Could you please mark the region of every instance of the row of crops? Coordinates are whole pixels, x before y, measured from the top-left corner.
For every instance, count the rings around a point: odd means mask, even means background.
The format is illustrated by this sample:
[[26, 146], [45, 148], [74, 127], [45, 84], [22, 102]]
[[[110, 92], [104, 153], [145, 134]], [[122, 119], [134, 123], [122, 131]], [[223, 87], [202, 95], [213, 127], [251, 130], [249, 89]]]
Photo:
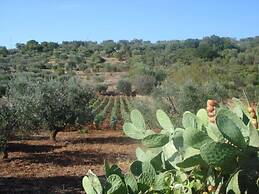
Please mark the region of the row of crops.
[[115, 129], [117, 129], [118, 125], [124, 122], [129, 121], [130, 117], [129, 112], [133, 109], [132, 102], [133, 98], [130, 98], [126, 96], [103, 96], [99, 95], [95, 100], [90, 103], [92, 103], [93, 113], [95, 115], [94, 119], [94, 123], [96, 127], [100, 129], [103, 125], [103, 124], [108, 122], [110, 128]]

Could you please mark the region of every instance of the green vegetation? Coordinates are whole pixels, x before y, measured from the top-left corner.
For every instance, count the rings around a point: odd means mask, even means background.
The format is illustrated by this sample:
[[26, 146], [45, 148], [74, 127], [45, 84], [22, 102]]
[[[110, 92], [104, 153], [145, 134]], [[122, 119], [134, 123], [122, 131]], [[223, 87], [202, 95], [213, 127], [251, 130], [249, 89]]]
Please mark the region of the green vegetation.
[[130, 95], [131, 95], [132, 90], [132, 86], [130, 82], [127, 80], [119, 80], [117, 84], [117, 90], [122, 93], [129, 96]]
[[89, 77], [92, 72], [108, 72], [121, 70], [125, 71], [129, 71], [129, 79], [140, 94], [148, 94], [166, 80], [174, 82], [178, 88], [187, 81], [191, 81], [200, 86], [206, 86], [210, 82], [215, 82], [220, 84], [228, 95], [238, 97], [244, 88], [247, 92], [248, 96], [251, 100], [257, 98], [258, 87], [259, 41], [258, 37], [236, 40], [231, 38], [214, 36], [215, 35], [201, 39], [189, 39], [181, 41], [176, 40], [168, 41], [159, 41], [155, 43], [136, 39], [131, 41], [122, 41], [115, 42], [111, 40], [100, 43], [88, 41], [75, 41], [69, 42], [65, 41], [60, 44], [49, 42], [38, 43], [35, 39], [24, 43], [18, 43], [15, 49], [8, 49], [0, 46], [0, 94], [4, 96], [10, 77], [20, 72], [24, 72], [35, 77], [56, 77], [62, 75], [70, 76], [75, 75], [78, 71], [82, 71]]
[[119, 101], [117, 97], [114, 99], [114, 106], [112, 108], [110, 119], [110, 127], [114, 129], [115, 127], [116, 129], [116, 124], [118, 123], [119, 119], [118, 113], [119, 107], [118, 109], [119, 105]]
[[196, 115], [188, 111], [183, 114], [182, 122], [183, 128], [177, 128], [172, 124], [170, 119], [165, 112], [159, 109], [156, 113], [157, 120], [161, 127], [160, 133], [157, 133], [148, 128], [141, 113], [137, 110], [133, 110], [130, 115], [131, 121], [124, 124], [123, 129], [125, 134], [129, 137], [135, 139], [140, 140], [145, 149], [138, 147], [136, 151], [137, 160], [131, 164], [129, 172], [123, 174], [121, 169], [116, 165], [111, 166], [105, 161], [106, 182], [101, 182], [95, 174], [90, 170], [82, 181], [83, 187], [88, 194], [108, 193], [112, 194], [119, 193], [166, 193], [183, 194], [200, 193], [204, 192], [217, 194], [222, 193], [248, 193], [250, 194], [259, 192], [258, 180], [259, 158], [258, 159], [259, 147], [259, 130], [253, 123], [253, 119], [258, 117], [249, 113], [243, 104], [238, 99], [233, 99], [234, 104], [233, 108], [234, 112], [231, 109], [221, 105], [216, 109], [216, 124], [209, 122], [209, 118], [205, 109], [200, 109]]
[[50, 138], [55, 141], [57, 133], [68, 127], [75, 126], [79, 126], [93, 120], [92, 109], [89, 102], [95, 97], [92, 89], [81, 81], [75, 78], [65, 79], [61, 80], [57, 79], [49, 79], [51, 80], [34, 78], [23, 76], [18, 76], [17, 78], [12, 80], [9, 85], [9, 90], [7, 91], [8, 97], [7, 101], [4, 105], [0, 107], [0, 116], [1, 121], [0, 132], [1, 144], [0, 149], [4, 151], [5, 147], [10, 135], [15, 130], [34, 131], [42, 129], [51, 131]]

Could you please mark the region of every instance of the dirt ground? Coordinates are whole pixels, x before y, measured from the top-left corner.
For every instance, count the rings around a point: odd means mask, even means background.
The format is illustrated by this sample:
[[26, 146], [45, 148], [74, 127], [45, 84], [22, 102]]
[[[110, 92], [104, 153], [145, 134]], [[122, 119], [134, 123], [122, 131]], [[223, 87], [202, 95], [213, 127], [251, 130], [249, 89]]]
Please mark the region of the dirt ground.
[[25, 140], [11, 141], [8, 148], [9, 152], [9, 159], [5, 161], [0, 161], [0, 194], [10, 194], [15, 193], [34, 194], [71, 193], [75, 194], [80, 193], [84, 193], [81, 183], [82, 178], [87, 172], [90, 169], [99, 176], [104, 175], [103, 166], [104, 159], [112, 163], [117, 163], [123, 170], [127, 170], [129, 165], [135, 158], [135, 151], [137, 143], [126, 137], [124, 137], [121, 131], [114, 131], [108, 130], [98, 131], [94, 130], [87, 133], [73, 132], [62, 132], [58, 133], [56, 143], [51, 142], [48, 138], [48, 133], [43, 133], [30, 137]]

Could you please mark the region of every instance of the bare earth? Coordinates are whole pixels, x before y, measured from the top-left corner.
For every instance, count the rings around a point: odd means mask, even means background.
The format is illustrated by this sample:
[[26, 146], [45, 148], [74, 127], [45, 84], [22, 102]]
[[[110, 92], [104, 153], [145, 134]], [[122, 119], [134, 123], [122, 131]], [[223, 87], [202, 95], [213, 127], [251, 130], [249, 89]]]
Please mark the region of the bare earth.
[[82, 178], [87, 172], [90, 169], [99, 176], [104, 175], [103, 166], [104, 159], [112, 163], [117, 163], [123, 170], [127, 170], [129, 165], [135, 158], [135, 151], [137, 143], [123, 136], [122, 131], [115, 131], [107, 130], [97, 131], [95, 130], [85, 134], [77, 132], [60, 132], [57, 136], [58, 142], [54, 143], [49, 140], [47, 132], [32, 137], [27, 140], [11, 141], [9, 145], [9, 159], [6, 161], [0, 161], [0, 194], [24, 193], [28, 194], [31, 193], [35, 194], [50, 193], [84, 193], [82, 187], [81, 182]]

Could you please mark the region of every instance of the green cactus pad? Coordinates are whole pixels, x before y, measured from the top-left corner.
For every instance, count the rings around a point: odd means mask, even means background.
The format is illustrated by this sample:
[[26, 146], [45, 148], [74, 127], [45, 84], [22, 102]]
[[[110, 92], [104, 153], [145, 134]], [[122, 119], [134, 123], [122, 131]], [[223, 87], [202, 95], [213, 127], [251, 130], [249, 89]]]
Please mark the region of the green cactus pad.
[[176, 148], [173, 141], [168, 142], [163, 148], [163, 151], [164, 159], [167, 160], [171, 158], [178, 150]]
[[156, 177], [156, 173], [154, 167], [148, 162], [143, 162], [142, 165], [142, 173], [139, 180], [140, 183], [151, 186], [153, 183]]
[[188, 111], [186, 111], [183, 115], [182, 124], [185, 129], [189, 128], [196, 129], [198, 128], [197, 119], [196, 115], [195, 115], [192, 113]]
[[102, 186], [97, 176], [90, 170], [89, 170], [87, 174], [83, 179], [82, 181], [83, 187], [86, 193], [89, 194], [102, 194], [103, 192]]
[[231, 193], [240, 194], [241, 192], [239, 188], [239, 182], [238, 180], [240, 171], [239, 171], [233, 175], [230, 180], [226, 189], [226, 193]]
[[110, 183], [110, 187], [111, 186], [107, 192], [107, 194], [126, 194], [127, 192], [126, 186], [122, 180], [118, 175], [114, 174], [110, 175], [107, 179], [108, 183]]
[[188, 146], [190, 146], [194, 148], [199, 149], [201, 146], [209, 141], [213, 141], [212, 140], [205, 132], [197, 130], [198, 129], [186, 129], [183, 134], [184, 144]]
[[85, 192], [88, 194], [97, 194], [94, 189], [92, 185], [92, 183], [88, 177], [86, 176], [84, 176], [82, 182], [83, 187]]
[[130, 114], [130, 118], [132, 122], [135, 127], [142, 131], [145, 131], [146, 129], [145, 121], [143, 116], [139, 110], [135, 109], [133, 110], [132, 110]]
[[147, 136], [143, 139], [142, 140], [143, 145], [149, 148], [154, 148], [161, 147], [168, 143], [169, 141], [169, 136], [168, 136], [164, 134], [152, 134]]
[[222, 134], [219, 130], [216, 124], [214, 123], [209, 123], [207, 127], [206, 126], [206, 131], [209, 137], [214, 140], [214, 141], [219, 142], [223, 141], [223, 143], [225, 139]]
[[249, 126], [250, 133], [249, 138], [249, 146], [253, 146], [254, 147], [259, 148], [259, 133], [258, 131], [250, 121]]
[[204, 109], [200, 109], [197, 113], [196, 115], [199, 120], [201, 121], [204, 126], [207, 126], [209, 122], [207, 111]]
[[236, 157], [238, 153], [238, 150], [234, 147], [228, 144], [216, 142], [210, 142], [200, 147], [200, 154], [203, 160], [209, 165], [211, 165], [215, 167], [225, 167], [230, 165], [235, 166], [236, 161]]
[[171, 133], [175, 132], [174, 131], [174, 127], [170, 119], [166, 113], [160, 109], [158, 111], [157, 109], [156, 116], [158, 121], [161, 127], [165, 130]]
[[245, 126], [238, 116], [234, 114], [234, 113], [227, 109], [221, 109], [218, 113], [216, 119], [216, 121], [218, 128], [224, 137], [225, 138], [233, 144], [242, 148], [246, 147], [247, 144], [246, 143], [243, 135], [245, 135], [245, 137], [248, 137], [249, 135], [249, 131], [247, 127], [248, 126]]
[[183, 168], [188, 168], [193, 167], [199, 165], [201, 165], [205, 163], [202, 159], [200, 155], [200, 151], [197, 149], [191, 148], [193, 147], [189, 147], [184, 150], [183, 158], [184, 157], [182, 161], [178, 163], [177, 164], [178, 167]]
[[142, 171], [142, 162], [137, 160], [133, 162], [130, 166], [130, 170], [133, 175], [137, 177], [141, 175]]
[[157, 191], [161, 191], [169, 188], [171, 181], [172, 177], [172, 173], [169, 171], [165, 171], [167, 172], [160, 173], [160, 174], [156, 176], [153, 186], [153, 190]]
[[126, 173], [124, 177], [125, 181], [126, 185], [127, 185], [128, 189], [130, 192], [131, 193], [137, 193], [138, 189], [137, 181], [134, 176], [133, 174], [129, 173], [127, 175]]
[[123, 126], [123, 130], [126, 135], [131, 138], [136, 139], [142, 139], [146, 136], [145, 135], [142, 130], [141, 130], [131, 123], [125, 123]]

